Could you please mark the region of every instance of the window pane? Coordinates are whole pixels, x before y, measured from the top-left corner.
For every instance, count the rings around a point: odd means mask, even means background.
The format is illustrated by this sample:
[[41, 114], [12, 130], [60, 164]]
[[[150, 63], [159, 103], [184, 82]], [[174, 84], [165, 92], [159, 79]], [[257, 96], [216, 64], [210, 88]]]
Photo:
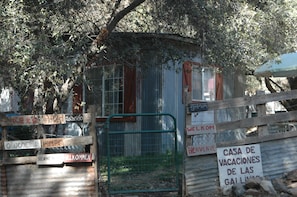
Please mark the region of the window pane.
[[104, 116], [108, 116], [112, 114], [113, 114], [112, 107], [113, 109], [113, 106], [108, 104], [107, 103], [104, 107]]
[[202, 77], [200, 67], [194, 67], [193, 65], [192, 78], [192, 99], [195, 100], [201, 100], [202, 98], [202, 92], [201, 94], [202, 86]]
[[192, 76], [192, 99], [195, 100], [207, 100], [211, 101], [215, 100], [215, 72], [214, 68], [202, 67], [198, 66], [194, 67], [196, 66], [193, 67]]
[[102, 66], [87, 70], [86, 74], [88, 82], [88, 89], [86, 99], [88, 105], [95, 104], [97, 107], [97, 116], [107, 116], [113, 114], [118, 114], [124, 112], [124, 97], [123, 99], [124, 91], [124, 74], [122, 65], [108, 65], [106, 66]]
[[212, 68], [204, 68], [203, 71], [203, 81], [204, 79], [203, 86], [203, 100], [208, 100], [212, 101], [215, 100], [215, 76], [214, 69]]

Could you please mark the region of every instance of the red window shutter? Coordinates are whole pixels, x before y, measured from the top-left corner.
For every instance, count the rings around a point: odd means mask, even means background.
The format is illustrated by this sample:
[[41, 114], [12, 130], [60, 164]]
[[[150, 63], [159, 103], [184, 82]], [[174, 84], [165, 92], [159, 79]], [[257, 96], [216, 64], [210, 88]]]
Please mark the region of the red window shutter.
[[183, 67], [183, 73], [182, 77], [183, 83], [183, 90], [184, 92], [187, 87], [187, 92], [191, 92], [192, 90], [192, 66], [191, 62], [187, 61], [188, 62], [184, 62]]
[[216, 100], [223, 100], [223, 78], [222, 73], [216, 73]]
[[135, 67], [131, 67], [125, 66], [124, 69], [124, 113], [136, 113], [136, 71]]
[[[187, 61], [185, 61], [183, 65], [182, 81], [183, 85], [183, 94], [186, 89], [186, 92], [191, 92], [192, 90], [192, 64], [197, 65], [201, 65], [198, 63]], [[216, 73], [216, 100], [222, 100], [223, 98], [223, 77], [222, 73]], [[183, 96], [183, 100], [185, 98], [184, 94]]]
[[187, 61], [183, 63], [182, 78], [182, 102], [184, 103], [188, 102], [186, 101], [186, 97], [185, 93], [187, 92], [188, 93], [192, 91], [192, 66], [191, 62]]
[[72, 107], [73, 113], [82, 113], [82, 104], [81, 106], [82, 100], [82, 85], [75, 85], [73, 88], [73, 103]]

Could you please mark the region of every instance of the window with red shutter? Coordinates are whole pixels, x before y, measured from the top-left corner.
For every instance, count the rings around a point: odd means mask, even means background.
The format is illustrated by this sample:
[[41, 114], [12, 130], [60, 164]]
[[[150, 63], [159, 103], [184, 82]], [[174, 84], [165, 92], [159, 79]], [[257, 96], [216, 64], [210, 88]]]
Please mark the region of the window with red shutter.
[[217, 67], [209, 66], [203, 66], [202, 64], [188, 61], [183, 63], [183, 89], [191, 95], [192, 101], [197, 101], [201, 100], [210, 101], [219, 100], [223, 99], [223, 81], [222, 74], [216, 71], [219, 69]]
[[[113, 64], [111, 65], [97, 66], [92, 68], [88, 68], [86, 71], [87, 84], [86, 85], [86, 105], [96, 105], [97, 109], [97, 121], [104, 121], [109, 115], [116, 114], [136, 113], [136, 92], [135, 83], [136, 75], [135, 68], [124, 66], [120, 64]], [[131, 118], [127, 117], [128, 118], [120, 118], [117, 120], [124, 121], [131, 121]]]
[[82, 111], [82, 100], [83, 102], [82, 97], [82, 85], [75, 85], [73, 88], [73, 100], [72, 109], [73, 113], [82, 113], [83, 109]]

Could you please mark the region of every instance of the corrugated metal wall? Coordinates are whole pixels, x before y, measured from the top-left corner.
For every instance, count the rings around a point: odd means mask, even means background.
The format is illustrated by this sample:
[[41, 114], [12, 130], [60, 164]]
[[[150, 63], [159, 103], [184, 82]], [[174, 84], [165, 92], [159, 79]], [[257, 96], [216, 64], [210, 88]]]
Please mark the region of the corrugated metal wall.
[[[68, 196], [75, 197], [95, 197], [95, 177], [94, 168], [91, 164], [87, 164], [84, 166], [71, 166], [55, 167], [51, 166], [41, 167], [31, 164], [33, 165], [15, 165], [7, 166], [5, 171], [2, 166], [1, 172], [2, 186], [2, 196], [4, 196], [7, 191], [7, 196], [12, 197], [64, 197]], [[6, 184], [7, 188], [4, 187]]]
[[212, 154], [213, 155], [203, 155], [195, 157], [186, 157], [185, 160], [186, 165], [185, 166], [185, 176], [186, 184], [187, 188], [186, 188], [188, 193], [195, 196], [213, 196], [215, 195], [211, 195], [219, 188], [219, 182], [218, 171], [217, 160], [216, 155]]
[[261, 143], [261, 155], [262, 159], [263, 171], [264, 176], [271, 178], [280, 177], [286, 172], [296, 169], [297, 169], [297, 138], [295, 137], [293, 138], [283, 139]]
[[[162, 98], [161, 103], [162, 105], [162, 109], [164, 113], [169, 113], [175, 116], [177, 123], [178, 144], [178, 149], [179, 151], [183, 151], [184, 132], [185, 118], [185, 107], [183, 103], [182, 102], [182, 77], [181, 72], [177, 72], [177, 71], [182, 69], [182, 65], [180, 64], [176, 64], [172, 62], [167, 63], [173, 68], [171, 69], [164, 69], [163, 72]], [[169, 125], [163, 125], [163, 127], [167, 127]], [[168, 136], [167, 138], [163, 138], [165, 139], [169, 139]]]
[[[220, 190], [219, 181], [219, 174], [217, 162], [217, 157], [215, 153], [211, 155], [204, 155], [193, 157], [185, 157], [185, 177], [187, 181], [187, 189], [188, 193], [194, 196], [214, 196], [216, 191]], [[292, 138], [282, 139], [259, 143], [261, 148], [261, 152], [263, 173], [264, 177], [272, 179], [277, 177], [281, 178], [285, 173], [292, 170], [297, 169], [297, 137]]]

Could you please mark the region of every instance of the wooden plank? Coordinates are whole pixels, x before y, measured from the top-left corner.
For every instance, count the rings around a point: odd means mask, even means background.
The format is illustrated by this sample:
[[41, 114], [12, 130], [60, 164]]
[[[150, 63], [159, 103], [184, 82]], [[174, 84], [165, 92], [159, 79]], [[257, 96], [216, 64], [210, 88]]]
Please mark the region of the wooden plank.
[[189, 156], [194, 156], [210, 154], [216, 153], [216, 145], [202, 145], [200, 146], [190, 146], [186, 147], [188, 157]]
[[78, 136], [80, 137], [66, 138], [54, 138], [42, 139], [42, 147], [45, 148], [61, 147], [65, 146], [82, 145], [87, 145], [92, 144], [92, 137], [90, 136]]
[[83, 116], [83, 122], [86, 123], [91, 123], [92, 121], [92, 114], [90, 113], [84, 113]]
[[186, 145], [187, 155], [189, 156], [193, 156], [211, 154], [216, 152], [216, 150], [215, 133], [205, 133], [203, 134], [195, 135], [191, 136], [191, 138], [189, 141], [189, 137], [186, 141]]
[[31, 149], [36, 149], [41, 148], [41, 141], [39, 140], [17, 140], [15, 141], [5, 141], [4, 144], [4, 149], [7, 150], [14, 150]]
[[68, 163], [85, 162], [92, 162], [94, 159], [94, 154], [88, 153], [69, 153], [64, 155], [64, 163]]
[[64, 146], [79, 145], [88, 145], [93, 143], [93, 139], [92, 136], [81, 136], [81, 137], [65, 138], [63, 138], [63, 142]]
[[186, 134], [189, 135], [193, 135], [207, 133], [215, 133], [216, 131], [216, 126], [213, 124], [202, 124], [200, 125], [187, 125], [186, 128]]
[[[89, 126], [90, 132], [90, 136], [95, 140], [97, 140], [96, 123], [96, 106], [94, 105], [90, 105], [88, 111], [90, 114], [91, 122]], [[100, 176], [98, 166], [100, 165], [96, 162], [100, 162], [98, 160], [94, 160], [94, 161], [92, 164], [95, 170], [94, 169], [95, 174], [94, 172], [95, 179], [98, 180], [99, 180]], [[95, 141], [90, 147], [90, 153], [94, 154], [92, 155], [97, 155], [98, 149], [97, 145], [97, 141]], [[97, 194], [99, 193], [99, 189], [97, 181], [96, 181], [95, 188], [95, 193]]]
[[192, 113], [195, 112], [207, 111], [208, 109], [208, 104], [207, 102], [203, 102], [199, 101], [200, 102], [190, 103], [188, 106], [188, 111]]
[[258, 117], [249, 118], [240, 120], [227, 122], [217, 123], [216, 126], [216, 130], [218, 131], [231, 130], [239, 128], [248, 128], [256, 126], [264, 125], [269, 124], [280, 122], [288, 121], [292, 120], [296, 120], [297, 115], [297, 111], [292, 111], [290, 112], [286, 112], [269, 115]]
[[8, 141], [4, 141], [4, 150], [12, 150], [31, 149], [46, 148], [50, 148], [67, 146], [82, 145], [80, 146], [92, 144], [93, 143], [92, 136], [78, 136], [80, 137], [66, 138], [50, 138], [46, 139], [30, 140], [22, 140]]
[[25, 164], [36, 163], [37, 158], [35, 157], [37, 156], [28, 156], [24, 157], [19, 157], [11, 158], [7, 158], [1, 161], [0, 160], [0, 165], [4, 165], [17, 164]]
[[40, 124], [47, 125], [62, 124], [66, 124], [65, 115], [66, 114], [45, 114], [47, 115], [42, 115], [40, 118]]
[[67, 122], [79, 122], [90, 123], [91, 121], [91, 113], [84, 113], [82, 114], [67, 114], [65, 115], [66, 121]]
[[21, 164], [28, 164], [35, 163], [38, 165], [60, 165], [64, 163], [79, 163], [77, 162], [83, 163], [87, 163], [92, 162], [95, 158], [94, 154], [88, 153], [57, 153], [53, 154], [42, 154], [35, 156], [18, 157], [3, 159], [5, 160], [0, 161], [0, 165]]
[[221, 142], [216, 144], [218, 148], [219, 147], [223, 147], [241, 145], [254, 144], [258, 143], [271, 141], [285, 139], [290, 138], [297, 137], [297, 132], [284, 132], [282, 133], [277, 133], [259, 137], [259, 136], [248, 137], [242, 140], [238, 140], [225, 142]]
[[45, 125], [64, 124], [67, 122], [79, 122], [90, 123], [91, 121], [91, 114], [89, 113], [86, 113], [82, 114], [74, 115], [56, 114], [36, 115], [24, 115], [8, 117], [8, 119], [5, 123], [4, 120], [2, 125], [11, 126], [20, 126], [37, 125], [41, 124]]
[[8, 126], [20, 126], [37, 125], [41, 124], [45, 125], [64, 124], [66, 123], [65, 116], [65, 114], [48, 114], [46, 115], [24, 115], [8, 117], [9, 122], [5, 123], [7, 127]]
[[64, 153], [58, 153], [54, 154], [43, 154], [37, 155], [37, 159], [36, 164], [39, 165], [59, 165], [63, 164], [64, 158]]
[[[268, 102], [295, 99], [297, 98], [297, 90], [290, 90], [292, 91], [287, 91], [262, 95], [257, 95], [249, 97], [249, 96], [222, 100], [220, 101], [213, 101], [207, 102], [208, 106], [208, 110], [213, 110], [231, 108], [238, 107], [242, 107], [251, 105], [264, 104]], [[188, 109], [188, 113], [190, 113]]]
[[93, 161], [94, 157], [92, 154], [88, 153], [58, 153], [54, 154], [42, 154], [37, 156], [37, 165], [60, 165], [64, 163], [78, 163], [76, 162], [83, 163], [88, 163]]
[[40, 123], [39, 116], [31, 115], [24, 115], [20, 116], [16, 116], [8, 117], [9, 121], [8, 125], [11, 126], [19, 126], [34, 125], [38, 125]]
[[45, 148], [50, 148], [59, 147], [63, 147], [64, 145], [63, 140], [65, 139], [63, 138], [49, 138], [47, 139], [42, 139], [42, 147]]
[[[8, 195], [7, 178], [6, 166], [1, 166], [1, 193], [3, 197], [7, 197]], [[2, 137], [1, 144], [4, 145], [4, 141], [8, 140], [7, 139], [7, 129], [4, 125], [4, 127], [2, 127]], [[8, 155], [6, 151], [2, 151], [2, 159], [4, 160], [8, 158]]]

